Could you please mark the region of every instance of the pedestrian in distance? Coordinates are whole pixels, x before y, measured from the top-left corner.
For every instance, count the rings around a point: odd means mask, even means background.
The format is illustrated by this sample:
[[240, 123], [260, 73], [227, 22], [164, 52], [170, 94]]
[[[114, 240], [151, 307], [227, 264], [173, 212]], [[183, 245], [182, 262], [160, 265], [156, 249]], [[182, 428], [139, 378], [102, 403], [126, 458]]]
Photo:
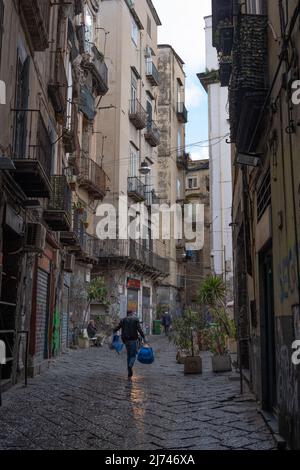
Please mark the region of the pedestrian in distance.
[[131, 378], [133, 375], [133, 368], [136, 358], [138, 351], [138, 340], [140, 335], [145, 342], [145, 336], [140, 324], [139, 319], [135, 315], [133, 311], [128, 311], [126, 317], [122, 319], [117, 327], [112, 331], [115, 333], [121, 329], [121, 336], [122, 340], [126, 347], [127, 353], [128, 378]]
[[170, 328], [172, 321], [170, 313], [166, 310], [163, 314], [161, 322], [164, 327], [165, 335], [168, 336], [170, 329]]

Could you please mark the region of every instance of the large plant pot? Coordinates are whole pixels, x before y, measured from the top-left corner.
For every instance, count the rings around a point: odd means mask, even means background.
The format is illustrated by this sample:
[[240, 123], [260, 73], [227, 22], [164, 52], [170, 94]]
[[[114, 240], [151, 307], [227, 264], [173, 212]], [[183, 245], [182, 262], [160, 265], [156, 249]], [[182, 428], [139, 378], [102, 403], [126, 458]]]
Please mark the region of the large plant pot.
[[202, 372], [202, 360], [200, 356], [189, 356], [185, 358], [184, 363], [184, 374], [201, 374]]
[[86, 338], [79, 337], [78, 340], [78, 344], [81, 349], [88, 349], [89, 347], [89, 340], [90, 339]]
[[212, 364], [213, 372], [228, 372], [232, 370], [231, 359], [230, 355], [228, 354], [224, 354], [226, 355], [216, 355], [212, 357]]

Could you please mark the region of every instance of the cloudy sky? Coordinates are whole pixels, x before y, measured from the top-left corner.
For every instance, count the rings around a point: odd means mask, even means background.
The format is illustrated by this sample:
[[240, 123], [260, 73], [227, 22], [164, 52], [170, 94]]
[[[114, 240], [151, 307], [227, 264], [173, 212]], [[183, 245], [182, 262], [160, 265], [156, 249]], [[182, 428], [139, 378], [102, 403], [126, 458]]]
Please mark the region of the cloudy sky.
[[[163, 25], [159, 29], [158, 43], [171, 44], [185, 63], [185, 71], [187, 76], [186, 85], [186, 103], [189, 113], [189, 122], [187, 125], [186, 140], [187, 144], [202, 141], [207, 139], [207, 97], [196, 75], [196, 74], [205, 70], [205, 47], [204, 24], [204, 16], [211, 14], [211, 0], [153, 0], [153, 1]], [[208, 155], [208, 147], [200, 147], [188, 148], [186, 149], [192, 153], [193, 158], [206, 158]]]

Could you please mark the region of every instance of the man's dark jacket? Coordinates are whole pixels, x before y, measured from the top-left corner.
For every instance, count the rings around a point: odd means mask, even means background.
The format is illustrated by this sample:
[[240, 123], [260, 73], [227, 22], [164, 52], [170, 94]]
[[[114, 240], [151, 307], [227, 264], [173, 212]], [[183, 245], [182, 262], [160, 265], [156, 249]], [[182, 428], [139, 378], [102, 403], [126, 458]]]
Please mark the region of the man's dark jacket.
[[119, 325], [114, 329], [114, 333], [121, 329], [122, 330], [121, 337], [123, 342], [125, 343], [128, 341], [133, 341], [137, 340], [139, 335], [143, 338], [145, 338], [145, 336], [143, 332], [138, 318], [134, 317], [130, 317], [128, 316], [120, 321]]

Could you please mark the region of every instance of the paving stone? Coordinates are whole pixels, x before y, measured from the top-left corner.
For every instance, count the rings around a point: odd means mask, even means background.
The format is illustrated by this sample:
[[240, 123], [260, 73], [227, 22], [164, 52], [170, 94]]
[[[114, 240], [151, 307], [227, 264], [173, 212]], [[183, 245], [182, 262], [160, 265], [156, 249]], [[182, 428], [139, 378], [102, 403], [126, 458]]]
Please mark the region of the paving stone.
[[275, 448], [274, 441], [260, 414], [253, 396], [247, 389], [242, 397], [239, 393], [239, 383], [228, 379], [233, 374], [214, 374], [211, 370], [211, 362], [209, 353], [202, 354], [205, 366], [203, 375], [185, 376], [182, 365], [178, 365], [175, 359], [176, 351], [165, 337], [154, 337], [151, 341], [156, 353], [156, 360], [151, 366], [135, 365], [133, 380], [129, 382], [126, 375], [126, 353], [117, 355], [106, 347], [73, 351], [56, 360], [54, 365], [41, 376], [29, 380], [28, 388], [18, 385], [3, 395], [3, 405], [0, 409], [0, 449], [83, 449], [126, 450], [143, 449], [148, 450], [163, 449], [219, 450], [240, 449], [266, 450]]

